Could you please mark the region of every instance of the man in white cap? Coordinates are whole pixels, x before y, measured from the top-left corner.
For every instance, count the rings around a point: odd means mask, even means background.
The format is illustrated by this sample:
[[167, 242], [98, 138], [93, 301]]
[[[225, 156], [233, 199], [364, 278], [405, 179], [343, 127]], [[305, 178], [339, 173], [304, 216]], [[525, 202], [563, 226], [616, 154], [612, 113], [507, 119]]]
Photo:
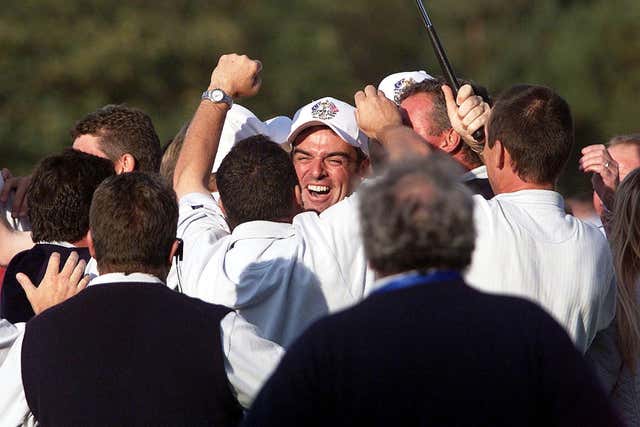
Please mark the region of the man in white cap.
[[212, 173], [216, 173], [222, 161], [236, 143], [247, 138], [258, 135], [262, 135], [279, 144], [286, 144], [291, 125], [291, 121], [288, 117], [282, 116], [275, 117], [264, 122], [257, 117], [252, 111], [238, 104], [233, 104], [227, 115], [224, 124], [214, 164], [212, 169]]
[[416, 71], [400, 72], [392, 74], [384, 78], [379, 84], [378, 89], [382, 91], [388, 99], [393, 100], [398, 106], [400, 103], [400, 98], [406, 89], [409, 87], [422, 82], [426, 80], [433, 79], [433, 77], [424, 71]]
[[294, 117], [288, 140], [292, 147], [292, 160], [301, 186], [304, 209], [321, 212], [352, 194], [369, 170], [368, 145], [368, 138], [357, 126], [354, 107], [346, 103], [330, 97], [326, 97], [310, 103], [298, 110]]
[[[315, 320], [359, 302], [373, 289], [373, 271], [368, 268], [360, 233], [357, 192], [318, 214], [312, 211], [301, 212], [302, 193], [297, 174], [289, 156], [280, 147], [263, 136], [257, 136], [238, 142], [222, 162], [217, 174], [220, 203], [213, 201], [206, 183], [217, 153], [220, 134], [233, 97], [254, 95], [259, 89], [261, 64], [244, 56], [224, 55], [212, 73], [210, 84], [194, 116], [175, 170], [174, 187], [178, 197], [180, 209], [177, 235], [184, 241], [184, 260], [178, 265], [184, 292], [190, 296], [234, 308], [249, 322], [257, 326], [263, 337], [286, 348]], [[334, 125], [340, 113], [356, 114], [337, 101], [325, 99], [312, 104], [309, 113], [315, 120], [306, 120], [307, 128], [321, 122], [346, 140], [356, 141], [360, 132], [355, 128]], [[231, 234], [220, 232], [228, 225]], [[294, 125], [293, 140], [299, 127]], [[300, 113], [295, 119], [303, 124]]]
[[[221, 151], [218, 144], [234, 97], [254, 95], [259, 89], [260, 63], [239, 55], [224, 55], [212, 73], [210, 84], [189, 127], [175, 170], [174, 183], [180, 206], [178, 236], [184, 243], [183, 259], [177, 267], [184, 294], [209, 302], [228, 303], [261, 331], [262, 336], [286, 348], [308, 326], [320, 317], [352, 305], [362, 299], [373, 282], [373, 273], [368, 269], [359, 233], [356, 195], [348, 197], [321, 213], [302, 211], [302, 197], [297, 174], [290, 157], [280, 146], [263, 135], [257, 135], [236, 143], [221, 162], [216, 178], [221, 201], [215, 203], [206, 185], [212, 167]], [[317, 117], [314, 124], [325, 123], [346, 139], [356, 141], [359, 136], [353, 110], [336, 101], [329, 101], [311, 109]], [[323, 156], [321, 163], [330, 162], [337, 148], [312, 154]], [[356, 158], [355, 148], [341, 140], [342, 150], [352, 159]], [[355, 126], [335, 125], [334, 121], [345, 114], [353, 116], [344, 121]]]
[[[448, 117], [445, 100], [441, 87], [446, 84], [444, 80], [430, 76], [423, 71], [396, 73], [384, 78], [377, 89], [383, 91], [386, 97], [394, 102], [400, 107], [404, 123], [412, 128], [433, 147], [448, 154], [467, 171], [463, 177], [465, 184], [475, 194], [482, 194], [487, 200], [494, 196], [486, 174], [486, 169], [478, 153], [474, 151], [452, 127]], [[487, 101], [486, 90], [474, 86], [474, 90]]]

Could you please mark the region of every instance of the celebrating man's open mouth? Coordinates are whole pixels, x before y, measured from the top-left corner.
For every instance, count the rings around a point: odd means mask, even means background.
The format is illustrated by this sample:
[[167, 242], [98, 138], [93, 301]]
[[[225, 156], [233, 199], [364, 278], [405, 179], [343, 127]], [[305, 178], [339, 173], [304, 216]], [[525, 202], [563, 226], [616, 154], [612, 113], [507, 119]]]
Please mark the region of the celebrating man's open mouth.
[[330, 187], [322, 185], [309, 185], [306, 187], [308, 192], [313, 196], [326, 195], [330, 192]]

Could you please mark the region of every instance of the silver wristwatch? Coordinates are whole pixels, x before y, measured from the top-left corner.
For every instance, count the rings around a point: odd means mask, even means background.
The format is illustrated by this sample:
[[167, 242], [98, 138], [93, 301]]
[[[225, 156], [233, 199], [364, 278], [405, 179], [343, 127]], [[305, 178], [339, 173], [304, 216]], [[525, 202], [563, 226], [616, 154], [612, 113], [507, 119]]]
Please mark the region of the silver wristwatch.
[[207, 90], [202, 93], [201, 100], [208, 100], [214, 103], [226, 103], [230, 108], [233, 104], [233, 99], [222, 90], [220, 89], [215, 89], [211, 90]]

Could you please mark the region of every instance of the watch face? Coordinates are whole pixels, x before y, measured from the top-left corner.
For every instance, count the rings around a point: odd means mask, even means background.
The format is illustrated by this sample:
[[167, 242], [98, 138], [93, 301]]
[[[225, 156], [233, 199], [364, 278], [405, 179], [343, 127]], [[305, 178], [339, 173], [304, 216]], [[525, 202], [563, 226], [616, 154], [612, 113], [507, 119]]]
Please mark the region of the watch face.
[[216, 89], [218, 90], [215, 90], [211, 93], [212, 97], [215, 102], [221, 102], [224, 98], [224, 93], [222, 90]]

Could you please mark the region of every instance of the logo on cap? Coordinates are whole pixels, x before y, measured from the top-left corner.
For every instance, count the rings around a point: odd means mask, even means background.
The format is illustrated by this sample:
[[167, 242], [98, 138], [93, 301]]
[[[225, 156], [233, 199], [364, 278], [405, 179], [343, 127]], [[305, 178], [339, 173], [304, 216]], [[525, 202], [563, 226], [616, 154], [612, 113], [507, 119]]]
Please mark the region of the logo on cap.
[[332, 102], [328, 100], [322, 100], [313, 105], [311, 109], [313, 118], [324, 120], [331, 119], [335, 117], [339, 111], [338, 107]]
[[412, 85], [416, 83], [416, 81], [412, 78], [403, 78], [401, 79], [395, 83], [394, 88], [394, 100], [397, 104], [398, 103], [400, 102], [400, 98], [406, 89]]

